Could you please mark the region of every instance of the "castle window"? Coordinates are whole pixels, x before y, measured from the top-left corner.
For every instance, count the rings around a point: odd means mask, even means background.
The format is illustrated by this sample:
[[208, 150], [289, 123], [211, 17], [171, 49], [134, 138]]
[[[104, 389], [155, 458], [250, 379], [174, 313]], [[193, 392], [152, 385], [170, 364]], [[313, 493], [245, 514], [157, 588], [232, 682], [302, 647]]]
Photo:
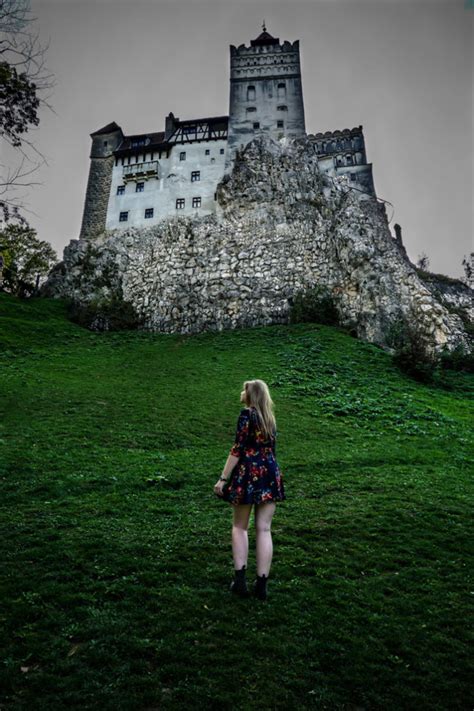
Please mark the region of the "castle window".
[[180, 152], [180, 161], [184, 161], [186, 158], [186, 152]]
[[128, 221], [128, 211], [122, 211], [124, 212], [120, 212], [119, 219], [120, 222], [123, 222]]
[[348, 165], [352, 165], [353, 161], [352, 162], [352, 157], [349, 153], [347, 156], [346, 154], [346, 164]]
[[119, 185], [118, 187], [117, 185], [117, 190], [116, 194], [119, 195], [123, 195], [125, 192], [125, 185]]
[[214, 163], [215, 162], [215, 158], [213, 157], [211, 157], [211, 163]]
[[146, 219], [151, 218], [154, 216], [154, 208], [148, 208], [144, 210], [146, 211], [145, 212], [144, 216]]
[[185, 199], [183, 198], [179, 198], [177, 199], [176, 200], [176, 209], [183, 209], [185, 206]]
[[208, 149], [205, 150], [205, 155], [208, 156], [206, 155], [210, 155], [210, 150]]
[[253, 129], [259, 129], [260, 127], [260, 123], [258, 122], [254, 122], [253, 125]]
[[217, 198], [217, 192], [215, 192], [214, 195], [214, 199], [216, 202]]
[[356, 179], [356, 174], [354, 173], [350, 173], [350, 175], [351, 181], [355, 181]]
[[285, 105], [279, 105], [278, 107], [277, 105], [277, 110], [280, 111], [287, 111], [288, 109], [289, 108]]
[[277, 89], [279, 98], [283, 98], [286, 97], [286, 84], [284, 83], [279, 83]]
[[195, 208], [201, 207], [201, 197], [193, 197], [192, 200], [192, 207]]
[[200, 171], [192, 171], [191, 174], [191, 182], [201, 181], [200, 180]]
[[256, 107], [252, 107], [254, 106], [250, 107], [247, 107], [246, 111], [247, 113], [251, 113], [256, 112]]
[[108, 141], [104, 141], [103, 144], [104, 147], [107, 147], [108, 143]]
[[278, 120], [277, 123], [277, 128], [284, 128], [284, 121], [282, 120]]
[[150, 142], [148, 138], [146, 137], [142, 138], [134, 139], [131, 140], [131, 147], [134, 148], [146, 145]]
[[143, 192], [144, 190], [144, 182], [137, 182], [136, 185], [136, 192]]
[[220, 150], [220, 154], [223, 155], [225, 151], [224, 150], [222, 147]]
[[256, 94], [255, 93], [255, 86], [250, 85], [250, 86], [247, 87], [247, 101], [254, 101], [255, 99]]

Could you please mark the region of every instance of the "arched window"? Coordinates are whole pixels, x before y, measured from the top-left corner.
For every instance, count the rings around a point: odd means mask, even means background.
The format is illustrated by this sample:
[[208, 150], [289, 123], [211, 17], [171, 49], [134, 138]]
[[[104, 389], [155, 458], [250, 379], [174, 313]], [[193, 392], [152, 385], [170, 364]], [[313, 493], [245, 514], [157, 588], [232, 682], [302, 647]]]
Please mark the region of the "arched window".
[[247, 101], [254, 101], [255, 99], [255, 86], [251, 85], [250, 84], [247, 88]]
[[277, 88], [278, 94], [278, 98], [285, 98], [286, 96], [286, 84], [282, 82], [280, 83], [279, 83]]
[[347, 154], [346, 157], [346, 165], [352, 165], [353, 163], [352, 156], [351, 154]]

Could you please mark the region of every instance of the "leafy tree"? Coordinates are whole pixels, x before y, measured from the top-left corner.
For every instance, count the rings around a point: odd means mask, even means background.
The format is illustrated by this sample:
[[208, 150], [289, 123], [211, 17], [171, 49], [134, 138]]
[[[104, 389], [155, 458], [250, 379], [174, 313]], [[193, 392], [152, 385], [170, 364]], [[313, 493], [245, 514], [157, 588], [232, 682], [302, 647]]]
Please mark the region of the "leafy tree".
[[28, 226], [10, 223], [0, 233], [0, 252], [1, 258], [0, 263], [3, 262], [3, 271], [0, 270], [0, 289], [4, 290], [19, 296], [27, 296], [33, 294], [37, 288], [41, 277], [45, 277], [51, 268], [57, 260], [57, 254], [48, 242], [39, 240], [34, 229]]
[[0, 0], [0, 149], [4, 153], [7, 146], [13, 149], [12, 154], [18, 157], [13, 166], [0, 165], [0, 208], [5, 222], [14, 219], [26, 226], [26, 220], [20, 210], [25, 209], [22, 200], [15, 192], [20, 188], [29, 187], [35, 184], [30, 177], [45, 161], [44, 157], [25, 136], [31, 127], [39, 125], [38, 110], [43, 105], [50, 108], [48, 92], [53, 86], [52, 76], [45, 68], [45, 47], [40, 44], [34, 25], [35, 18], [31, 16], [30, 0]]

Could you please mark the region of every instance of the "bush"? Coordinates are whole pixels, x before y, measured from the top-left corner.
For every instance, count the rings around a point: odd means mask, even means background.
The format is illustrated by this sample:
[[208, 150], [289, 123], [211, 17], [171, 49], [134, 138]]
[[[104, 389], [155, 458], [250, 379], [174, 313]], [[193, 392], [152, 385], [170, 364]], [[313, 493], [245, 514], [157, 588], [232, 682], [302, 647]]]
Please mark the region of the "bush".
[[432, 382], [439, 366], [439, 359], [437, 355], [429, 352], [419, 336], [416, 330], [409, 321], [401, 317], [391, 323], [387, 330], [386, 337], [387, 345], [394, 350], [393, 361], [401, 371], [418, 381], [423, 382]]
[[317, 286], [296, 294], [290, 302], [291, 306], [290, 311], [290, 323], [309, 322], [315, 322], [327, 325], [340, 325], [339, 315], [332, 296], [329, 290], [322, 286]]
[[461, 279], [448, 276], [444, 274], [431, 272], [418, 266], [415, 266], [415, 270], [420, 278], [424, 280], [431, 281], [438, 281], [450, 285], [457, 286], [466, 287], [466, 285]]
[[464, 372], [474, 373], [474, 351], [470, 351], [460, 342], [453, 350], [449, 351], [446, 347], [441, 351], [440, 358], [440, 363], [443, 368], [458, 371], [466, 371]]
[[108, 299], [97, 299], [84, 303], [73, 300], [68, 303], [67, 313], [70, 320], [82, 326], [94, 331], [106, 331], [129, 330], [137, 328], [142, 324], [132, 304], [114, 295]]

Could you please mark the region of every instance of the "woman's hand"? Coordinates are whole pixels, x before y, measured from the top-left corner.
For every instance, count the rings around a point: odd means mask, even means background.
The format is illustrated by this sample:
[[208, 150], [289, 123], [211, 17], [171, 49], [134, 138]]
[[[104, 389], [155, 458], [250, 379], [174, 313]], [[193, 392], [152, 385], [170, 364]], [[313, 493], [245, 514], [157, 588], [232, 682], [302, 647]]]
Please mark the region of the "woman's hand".
[[221, 479], [219, 479], [215, 485], [214, 488], [214, 492], [218, 497], [222, 497], [223, 493], [223, 488], [226, 482], [225, 482]]

